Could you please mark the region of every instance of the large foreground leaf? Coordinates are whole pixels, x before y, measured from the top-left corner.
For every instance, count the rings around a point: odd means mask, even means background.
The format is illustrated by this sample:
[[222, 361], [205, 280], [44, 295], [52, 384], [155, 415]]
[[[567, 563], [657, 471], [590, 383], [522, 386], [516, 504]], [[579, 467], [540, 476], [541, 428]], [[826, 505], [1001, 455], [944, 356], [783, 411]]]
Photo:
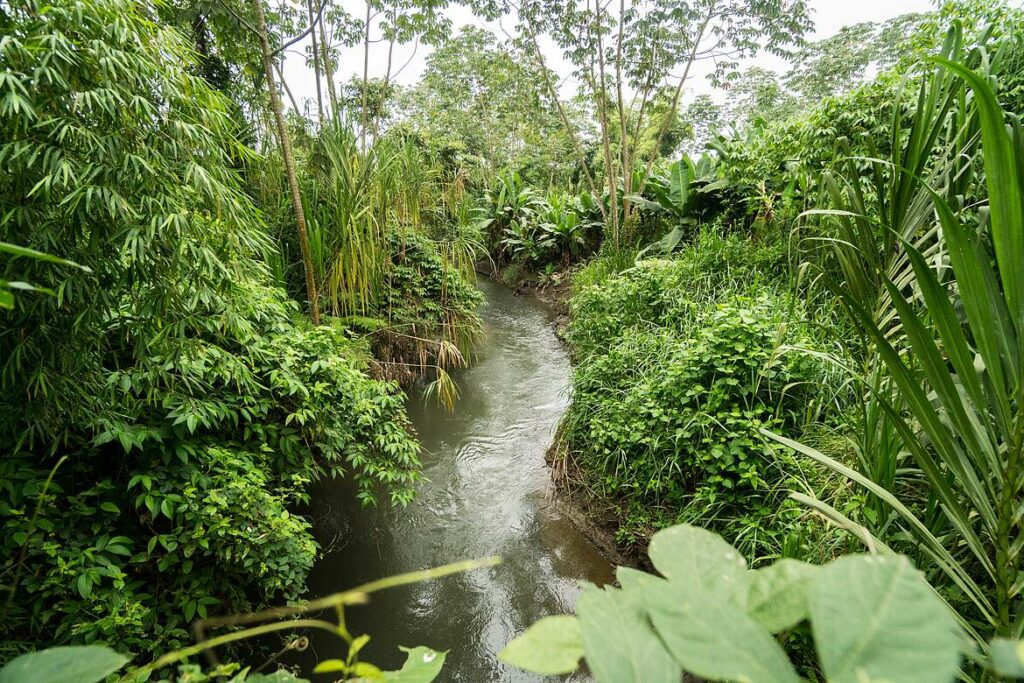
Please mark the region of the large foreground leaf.
[[681, 669], [652, 630], [642, 607], [633, 597], [618, 589], [600, 589], [594, 586], [586, 586], [578, 601], [577, 608], [586, 661], [596, 680], [601, 683], [678, 683], [681, 676]]
[[757, 622], [770, 632], [774, 633], [789, 629], [808, 617], [809, 611], [806, 598], [807, 590], [811, 580], [819, 569], [818, 567], [791, 559], [782, 559], [771, 565], [752, 572], [746, 603], [746, 612]]
[[508, 644], [497, 656], [500, 660], [518, 668], [544, 675], [552, 675], [568, 673], [576, 670], [584, 654], [579, 622], [575, 616], [558, 615], [543, 618]]
[[442, 670], [447, 652], [441, 651], [436, 651], [423, 646], [412, 648], [399, 647], [407, 655], [407, 659], [400, 670], [382, 672], [383, 680], [392, 683], [430, 683], [435, 680]]
[[688, 525], [678, 525], [657, 532], [652, 538], [649, 548], [649, 559], [662, 575], [674, 582], [698, 583], [709, 590], [720, 590], [729, 595], [745, 595], [747, 578], [746, 563], [740, 553], [719, 536], [708, 530]]
[[127, 662], [128, 658], [106, 647], [92, 645], [88, 646], [62, 646], [25, 654], [13, 659], [0, 670], [0, 683], [95, 683], [102, 680], [119, 669]]
[[1010, 678], [1024, 678], [1024, 641], [998, 638], [991, 643], [990, 649], [993, 667], [1000, 675]]
[[736, 604], [720, 592], [707, 590], [698, 585], [673, 583], [649, 588], [646, 603], [655, 629], [669, 651], [687, 672], [712, 681], [748, 681], [752, 683], [797, 683], [799, 679], [785, 653], [768, 631], [749, 616]]
[[920, 574], [905, 557], [897, 556], [848, 556], [821, 568], [810, 589], [808, 597], [815, 642], [823, 670], [830, 683], [862, 683], [866, 681], [899, 681], [903, 683], [932, 683], [951, 680], [958, 674], [960, 639], [954, 619]]

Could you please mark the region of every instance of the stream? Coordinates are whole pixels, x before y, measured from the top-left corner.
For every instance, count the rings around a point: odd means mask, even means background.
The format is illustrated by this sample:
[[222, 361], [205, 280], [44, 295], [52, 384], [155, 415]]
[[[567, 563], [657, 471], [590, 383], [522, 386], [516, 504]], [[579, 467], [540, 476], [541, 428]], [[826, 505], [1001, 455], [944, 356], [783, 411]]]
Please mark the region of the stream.
[[[333, 593], [371, 580], [461, 560], [500, 555], [504, 561], [498, 566], [374, 594], [369, 604], [345, 611], [352, 634], [367, 633], [373, 636], [360, 657], [386, 669], [399, 669], [405, 657], [397, 647], [424, 645], [449, 652], [439, 681], [528, 681], [541, 679], [499, 663], [495, 656], [506, 643], [543, 616], [571, 612], [583, 580], [603, 584], [612, 580], [612, 568], [569, 521], [558, 513], [544, 456], [567, 404], [570, 367], [567, 355], [552, 330], [553, 311], [534, 298], [514, 296], [508, 288], [480, 279], [487, 301], [481, 311], [488, 335], [473, 366], [454, 375], [462, 394], [453, 413], [413, 395], [408, 412], [423, 446], [423, 480], [415, 500], [406, 509], [358, 509], [350, 487], [343, 481], [326, 481], [314, 491], [311, 509], [318, 540], [326, 550], [309, 578], [311, 598]], [[304, 655], [304, 670], [317, 659], [340, 656], [337, 644], [314, 633], [311, 647]]]

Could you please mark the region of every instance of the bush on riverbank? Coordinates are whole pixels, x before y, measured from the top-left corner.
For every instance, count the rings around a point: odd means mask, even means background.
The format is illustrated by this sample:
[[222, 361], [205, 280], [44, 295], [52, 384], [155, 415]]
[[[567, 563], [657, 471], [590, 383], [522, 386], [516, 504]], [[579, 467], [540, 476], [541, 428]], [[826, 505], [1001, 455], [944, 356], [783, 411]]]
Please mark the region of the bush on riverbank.
[[704, 525], [726, 534], [751, 558], [780, 554], [789, 530], [777, 517], [784, 516], [790, 524], [803, 513], [786, 500], [789, 490], [806, 488], [824, 475], [816, 468], [798, 461], [760, 433], [764, 429], [794, 434], [829, 412], [835, 399], [830, 367], [806, 351], [820, 349], [823, 343], [808, 321], [802, 304], [786, 293], [786, 246], [756, 243], [707, 231], [676, 258], [641, 262], [620, 274], [610, 275], [579, 289], [571, 303], [572, 319], [567, 337], [577, 361], [573, 384], [573, 401], [562, 432], [575, 463], [594, 490], [618, 502], [625, 514], [618, 534], [623, 541], [635, 541], [659, 527], [683, 521]]
[[188, 641], [187, 625], [197, 616], [298, 599], [317, 550], [306, 521], [295, 514], [313, 477], [344, 472], [359, 481], [360, 494], [367, 503], [383, 492], [395, 502], [408, 501], [419, 473], [418, 446], [408, 433], [403, 398], [394, 385], [372, 380], [366, 373], [368, 350], [337, 325], [310, 326], [283, 290], [273, 287], [262, 259], [269, 241], [260, 214], [244, 191], [238, 167], [256, 156], [239, 142], [229, 102], [190, 70], [194, 57], [180, 34], [153, 23], [142, 5], [116, 0], [87, 0], [0, 11], [0, 72], [22, 105], [0, 111], [0, 206], [0, 242], [67, 257], [81, 268], [17, 248], [2, 264], [1, 282], [35, 282], [8, 303], [0, 330], [0, 505], [1, 659], [40, 644], [107, 642], [141, 656]]

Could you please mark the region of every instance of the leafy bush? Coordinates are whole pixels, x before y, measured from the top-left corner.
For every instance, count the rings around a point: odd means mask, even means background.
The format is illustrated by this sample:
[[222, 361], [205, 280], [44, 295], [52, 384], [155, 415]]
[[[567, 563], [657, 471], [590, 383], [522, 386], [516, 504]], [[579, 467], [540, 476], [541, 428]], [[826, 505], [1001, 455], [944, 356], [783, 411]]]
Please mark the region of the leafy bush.
[[781, 342], [810, 345], [806, 332], [796, 327], [782, 337], [788, 305], [785, 300], [765, 296], [758, 299], [735, 298], [689, 312], [694, 331], [687, 335], [664, 328], [651, 330], [634, 327], [615, 337], [606, 353], [592, 355], [574, 374], [574, 401], [566, 422], [566, 435], [578, 465], [591, 474], [602, 492], [618, 496], [635, 505], [622, 533], [631, 534], [634, 523], [651, 523], [641, 508], [651, 504], [667, 508], [669, 521], [688, 520], [712, 526], [733, 538], [745, 536], [744, 548], [749, 554], [778, 552], [784, 530], [765, 528], [801, 473], [794, 460], [760, 431], [784, 425], [796, 430], [815, 408], [823, 375], [818, 363], [805, 354], [780, 349]]
[[[305, 629], [325, 630], [340, 646], [323, 652], [323, 656], [344, 655], [321, 659], [311, 673], [316, 674], [332, 673], [353, 680], [429, 683], [441, 675], [447, 652], [424, 647], [398, 647], [405, 655], [405, 661], [398, 671], [385, 671], [362, 658], [362, 651], [372, 637], [368, 634], [353, 635], [346, 626], [345, 611], [349, 606], [366, 604], [368, 595], [387, 589], [434, 580], [499, 564], [502, 558], [490, 557], [477, 560], [461, 561], [433, 568], [382, 578], [314, 600], [267, 609], [260, 612], [199, 619], [195, 631], [203, 635], [200, 641], [169, 652], [155, 653], [152, 661], [135, 663], [118, 679], [127, 683], [141, 683], [165, 674], [172, 665], [178, 665], [175, 680], [202, 683], [225, 681], [233, 683], [309, 683], [283, 668], [265, 675], [235, 662], [219, 663], [208, 670], [187, 660], [219, 647], [276, 633], [300, 632]], [[108, 647], [97, 645], [51, 647], [19, 655], [0, 668], [0, 683], [98, 683], [125, 667], [131, 659]], [[287, 650], [307, 641], [306, 635], [290, 640]], [[336, 622], [320, 615], [324, 612], [334, 613]], [[218, 634], [210, 634], [209, 630], [224, 630]]]
[[378, 361], [385, 369], [385, 375], [406, 382], [411, 381], [428, 369], [443, 370], [450, 367], [462, 365], [482, 335], [482, 323], [478, 310], [483, 301], [482, 293], [454, 267], [444, 261], [434, 243], [422, 234], [412, 230], [395, 232], [390, 237], [391, 262], [387, 274], [387, 285], [382, 291], [378, 315], [387, 317], [385, 326], [373, 335], [373, 348]]
[[98, 419], [99, 427], [90, 447], [71, 452], [47, 486], [49, 466], [27, 452], [6, 457], [0, 464], [4, 483], [0, 505], [4, 529], [3, 556], [9, 559], [16, 601], [5, 623], [10, 637], [58, 642], [116, 642], [127, 650], [142, 651], [155, 641], [168, 648], [184, 641], [186, 623], [212, 609], [243, 609], [273, 601], [298, 599], [317, 550], [306, 521], [291, 512], [306, 499], [309, 481], [325, 473], [350, 472], [359, 482], [360, 496], [369, 504], [382, 484], [396, 504], [408, 501], [418, 474], [417, 446], [406, 430], [403, 398], [395, 387], [368, 379], [356, 358], [360, 353], [339, 329], [296, 326], [283, 317], [234, 346], [194, 342], [189, 353], [150, 359], [165, 369], [158, 374], [137, 366], [108, 374], [120, 400]]
[[535, 188], [525, 184], [517, 173], [508, 173], [498, 177], [494, 187], [484, 194], [483, 205], [478, 210], [481, 229], [489, 235], [489, 240], [495, 259], [502, 264], [515, 261], [534, 268], [548, 264], [567, 263], [591, 252], [599, 245], [600, 210], [594, 197], [588, 193], [576, 195], [558, 191], [543, 194]]
[[737, 236], [725, 236], [706, 228], [692, 246], [679, 252], [677, 258], [643, 261], [630, 268], [621, 255], [604, 256], [587, 265], [573, 280], [572, 317], [568, 337], [573, 352], [581, 358], [607, 350], [609, 341], [630, 327], [665, 327], [680, 333], [695, 328], [694, 311], [715, 300], [722, 293], [752, 296], [766, 289], [776, 289], [787, 273], [787, 251], [784, 243], [756, 243]]
[[300, 596], [317, 549], [305, 520], [293, 515], [313, 477], [346, 473], [358, 480], [359, 495], [370, 504], [382, 489], [396, 504], [408, 501], [419, 473], [418, 446], [408, 433], [403, 398], [395, 386], [366, 376], [366, 347], [352, 342], [341, 327], [308, 327], [282, 291], [271, 287], [260, 257], [268, 242], [257, 212], [242, 189], [237, 167], [255, 156], [238, 142], [229, 104], [189, 70], [193, 56], [181, 34], [153, 23], [141, 5], [120, 0], [74, 0], [55, 3], [23, 3], [0, 14], [0, 81], [5, 94], [0, 109], [0, 241], [70, 258], [79, 266], [13, 258], [2, 263], [2, 279], [25, 279], [54, 291], [55, 296], [19, 295], [0, 328], [0, 522], [0, 570], [4, 596], [0, 617], [6, 656], [32, 642], [61, 643], [105, 641], [139, 654], [185, 641], [187, 622], [212, 610], [239, 609]]

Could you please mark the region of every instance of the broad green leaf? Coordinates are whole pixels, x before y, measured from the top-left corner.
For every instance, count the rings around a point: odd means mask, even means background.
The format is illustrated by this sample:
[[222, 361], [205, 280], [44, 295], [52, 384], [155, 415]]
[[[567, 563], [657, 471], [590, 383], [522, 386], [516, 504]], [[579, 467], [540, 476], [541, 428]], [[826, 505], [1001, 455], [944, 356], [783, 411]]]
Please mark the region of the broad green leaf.
[[128, 658], [106, 647], [94, 645], [86, 646], [61, 646], [24, 654], [8, 662], [0, 671], [0, 683], [95, 683], [102, 680], [119, 669], [128, 662]]
[[684, 524], [659, 531], [652, 537], [649, 548], [649, 557], [656, 569], [672, 582], [698, 583], [715, 591], [724, 591], [740, 600], [745, 596], [747, 579], [746, 562], [736, 549], [719, 536], [707, 530]]
[[616, 568], [616, 577], [622, 589], [631, 594], [639, 595], [642, 590], [649, 586], [656, 585], [662, 585], [667, 583], [665, 579], [637, 570], [627, 567], [620, 566]]
[[799, 679], [785, 653], [769, 632], [729, 599], [724, 599], [721, 593], [697, 584], [672, 583], [647, 589], [646, 605], [655, 630], [667, 649], [684, 670], [708, 680], [749, 681], [753, 683], [797, 683]]
[[821, 568], [812, 581], [808, 594], [812, 628], [820, 662], [827, 679], [832, 683], [862, 683], [866, 681], [898, 681], [902, 683], [951, 681], [957, 674], [960, 655], [960, 638], [957, 625], [952, 616], [921, 575], [906, 558], [898, 556], [861, 556], [844, 557]]
[[690, 188], [694, 175], [694, 168], [692, 163], [687, 157], [683, 158], [673, 163], [669, 170], [670, 180], [670, 199], [673, 205], [672, 209], [677, 213], [682, 214], [687, 208], [689, 202]]
[[678, 683], [682, 671], [652, 629], [639, 600], [624, 591], [612, 588], [601, 589], [588, 584], [576, 604], [587, 665], [599, 683]]
[[521, 669], [544, 675], [552, 675], [568, 673], [576, 670], [583, 655], [583, 646], [578, 619], [572, 616], [558, 615], [543, 618], [505, 646], [498, 656], [499, 660]]
[[365, 662], [358, 662], [353, 665], [351, 673], [354, 677], [360, 680], [384, 680], [383, 673], [380, 668], [372, 664]]
[[388, 671], [382, 672], [382, 680], [394, 683], [430, 683], [439, 675], [443, 667], [447, 651], [436, 651], [423, 646], [412, 648], [399, 647], [408, 656], [401, 669], [397, 671]]
[[807, 586], [819, 567], [790, 559], [782, 559], [767, 567], [751, 572], [746, 604], [747, 613], [772, 634], [789, 629], [808, 617], [807, 595]]
[[1024, 641], [998, 638], [991, 643], [990, 651], [993, 667], [997, 673], [1002, 676], [1014, 678], [1024, 678]]
[[342, 672], [346, 670], [347, 666], [344, 660], [340, 659], [330, 659], [321, 661], [314, 667], [313, 672], [316, 674], [323, 673]]

